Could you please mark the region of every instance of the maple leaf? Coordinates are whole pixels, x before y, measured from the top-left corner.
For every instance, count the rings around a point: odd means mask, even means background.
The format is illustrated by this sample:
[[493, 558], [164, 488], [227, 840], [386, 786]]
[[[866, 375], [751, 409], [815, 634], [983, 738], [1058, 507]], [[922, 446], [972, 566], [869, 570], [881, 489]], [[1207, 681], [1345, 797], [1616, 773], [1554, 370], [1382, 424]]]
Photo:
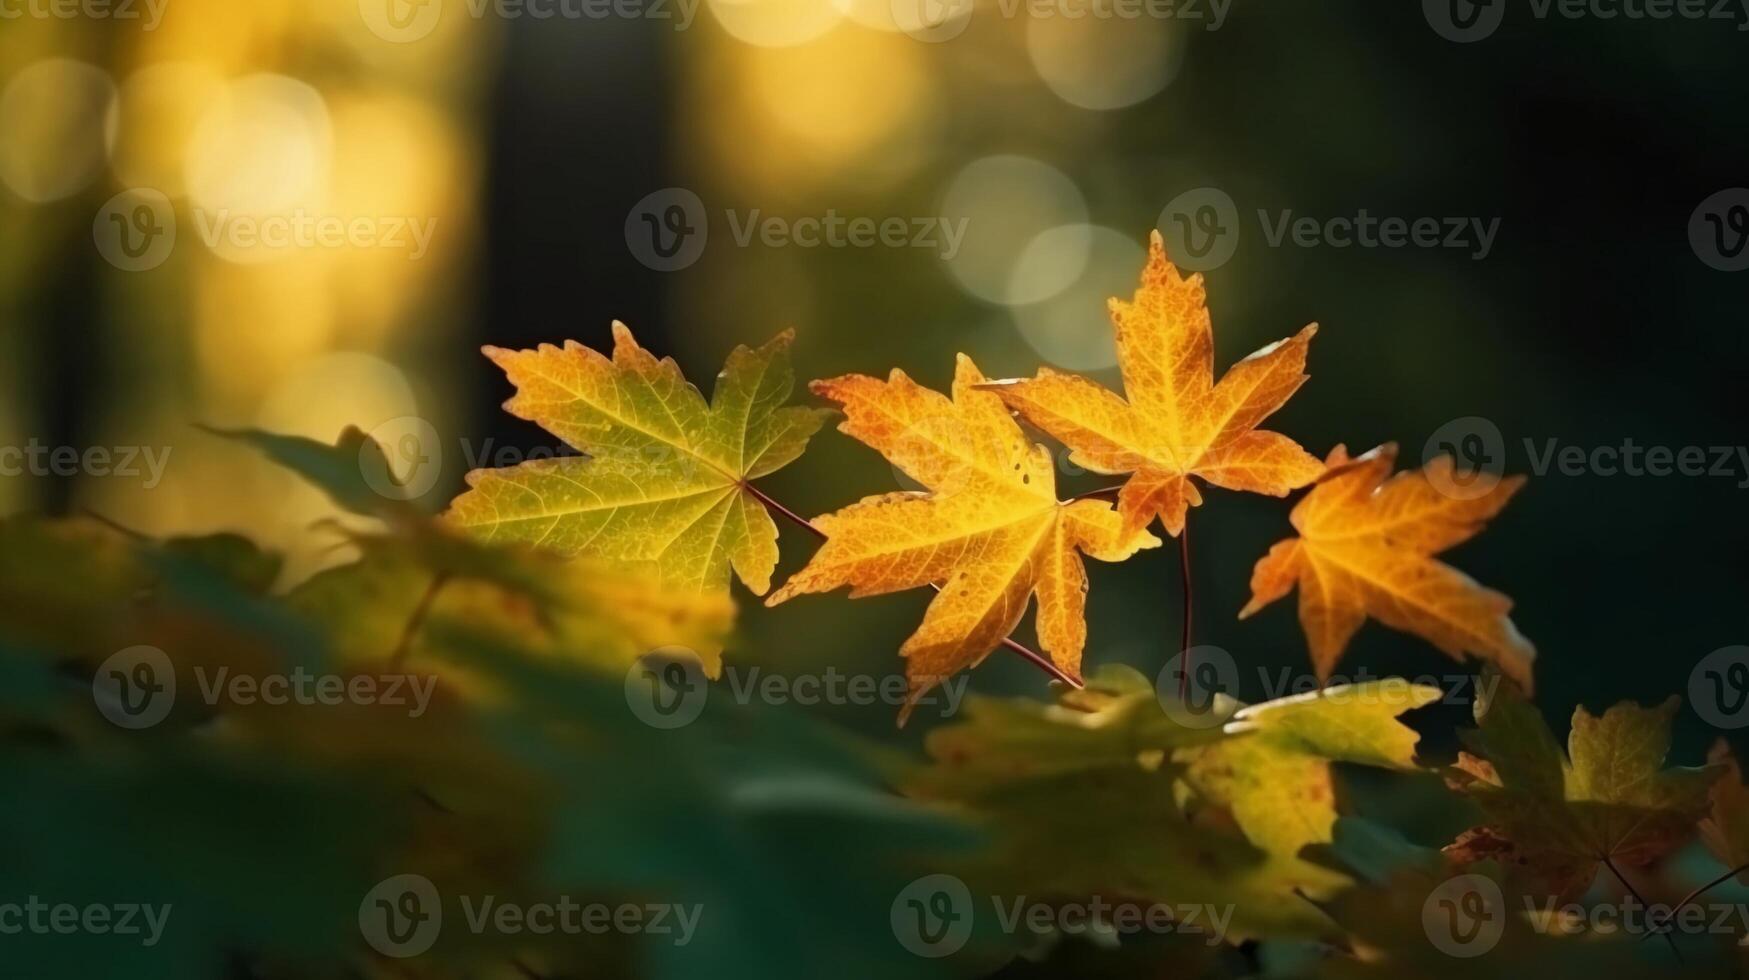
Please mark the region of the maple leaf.
[[1619, 703], [1597, 718], [1580, 706], [1575, 710], [1565, 755], [1539, 712], [1511, 682], [1501, 682], [1475, 704], [1479, 727], [1467, 741], [1480, 756], [1464, 751], [1448, 775], [1448, 784], [1478, 801], [1489, 823], [1465, 832], [1445, 851], [1462, 864], [1495, 858], [1527, 875], [1539, 892], [1569, 902], [1588, 889], [1601, 863], [1616, 861], [1638, 867], [1649, 865], [1688, 839], [1709, 805], [1709, 792], [1720, 767], [1662, 769], [1670, 742], [1670, 726], [1679, 704], [1674, 695], [1655, 708]]
[[1710, 789], [1710, 810], [1700, 825], [1701, 838], [1713, 854], [1728, 867], [1735, 870], [1739, 880], [1749, 884], [1749, 871], [1743, 870], [1749, 863], [1749, 787], [1744, 784], [1740, 767], [1727, 741], [1719, 739], [1709, 752], [1708, 763], [1719, 767], [1721, 775]]
[[826, 416], [821, 410], [784, 406], [794, 385], [788, 352], [794, 334], [787, 331], [757, 350], [738, 348], [730, 355], [709, 404], [670, 358], [658, 359], [638, 345], [626, 325], [615, 322], [612, 360], [575, 342], [528, 351], [484, 349], [519, 389], [505, 407], [511, 414], [535, 422], [588, 456], [529, 461], [511, 468], [478, 470], [467, 475], [470, 490], [453, 501], [447, 520], [490, 541], [529, 543], [564, 554], [652, 563], [666, 588], [694, 592], [726, 590], [730, 567], [755, 594], [765, 594], [778, 558], [776, 525], [747, 484], [798, 459]]
[[1159, 232], [1151, 235], [1149, 260], [1132, 301], [1110, 300], [1125, 396], [1120, 396], [1081, 376], [1042, 368], [1034, 378], [1000, 382], [991, 389], [1022, 416], [1069, 447], [1073, 462], [1102, 474], [1133, 474], [1120, 491], [1117, 504], [1128, 528], [1141, 528], [1158, 516], [1174, 537], [1182, 531], [1188, 508], [1202, 502], [1191, 476], [1230, 489], [1282, 496], [1317, 479], [1324, 467], [1290, 438], [1255, 428], [1283, 405], [1304, 382], [1307, 350], [1317, 324], [1241, 360], [1216, 384], [1213, 369], [1213, 336], [1202, 275], [1183, 277], [1167, 258]]
[[1003, 888], [1031, 894], [1129, 896], [1174, 903], [1191, 902], [1236, 909], [1226, 936], [1231, 941], [1265, 935], [1318, 936], [1328, 927], [1307, 899], [1332, 895], [1348, 884], [1349, 877], [1299, 858], [1303, 847], [1330, 842], [1337, 817], [1331, 762], [1411, 770], [1418, 735], [1395, 718], [1438, 697], [1438, 690], [1395, 679], [1329, 689], [1238, 709], [1219, 729], [1184, 727], [1167, 712], [1147, 678], [1125, 665], [1108, 665], [1090, 676], [1085, 691], [1062, 691], [1057, 705], [1022, 699], [969, 698], [964, 720], [933, 731], [925, 743], [933, 763], [898, 778], [908, 794], [963, 807], [991, 824], [1001, 843], [993, 866], [973, 869]]
[[813, 383], [813, 392], [842, 406], [846, 417], [839, 430], [873, 447], [931, 493], [902, 492], [873, 497], [816, 520], [827, 539], [811, 561], [768, 599], [772, 606], [796, 596], [851, 586], [853, 599], [940, 583], [921, 625], [902, 647], [910, 684], [904, 716], [920, 696], [952, 674], [979, 662], [1017, 627], [1034, 593], [1038, 598], [1038, 633], [1041, 646], [1067, 675], [1078, 676], [1086, 632], [1084, 612], [1087, 580], [1080, 553], [1114, 563], [1161, 542], [1143, 530], [1127, 534], [1111, 505], [1091, 500], [1057, 501], [1052, 459], [1046, 448], [1030, 443], [998, 397], [979, 388], [986, 380], [969, 358], [959, 356], [951, 400], [894, 370], [887, 381], [856, 374]]
[[1419, 635], [1456, 660], [1468, 654], [1493, 662], [1528, 690], [1535, 650], [1508, 618], [1512, 600], [1431, 557], [1476, 535], [1524, 483], [1523, 476], [1501, 480], [1481, 494], [1460, 499], [1437, 488], [1448, 485], [1453, 463], [1449, 456], [1436, 457], [1424, 470], [1391, 475], [1398, 448], [1389, 443], [1353, 460], [1341, 445], [1330, 452], [1328, 474], [1295, 506], [1290, 519], [1300, 536], [1277, 543], [1254, 567], [1251, 599], [1239, 615], [1243, 620], [1299, 585], [1300, 617], [1318, 678], [1327, 680], [1350, 640], [1368, 615], [1394, 628]]

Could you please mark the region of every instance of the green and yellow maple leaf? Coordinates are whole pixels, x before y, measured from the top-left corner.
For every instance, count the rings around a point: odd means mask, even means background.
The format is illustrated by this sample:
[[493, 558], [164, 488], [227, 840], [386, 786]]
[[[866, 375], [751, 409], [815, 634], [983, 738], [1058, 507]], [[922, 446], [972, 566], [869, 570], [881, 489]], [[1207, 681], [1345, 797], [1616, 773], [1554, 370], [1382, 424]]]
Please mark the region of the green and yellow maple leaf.
[[785, 405], [794, 386], [788, 351], [794, 335], [787, 331], [757, 350], [739, 347], [730, 356], [709, 403], [670, 358], [659, 359], [638, 345], [626, 325], [615, 322], [612, 359], [575, 342], [524, 351], [485, 349], [519, 390], [504, 406], [515, 416], [535, 422], [587, 456], [528, 461], [511, 468], [477, 470], [467, 476], [470, 489], [452, 503], [447, 519], [489, 541], [533, 544], [562, 554], [647, 563], [658, 571], [663, 587], [694, 593], [726, 590], [731, 568], [752, 592], [765, 594], [778, 558], [777, 527], [748, 484], [798, 459], [827, 416], [823, 410]]
[[932, 732], [926, 744], [933, 763], [899, 780], [911, 795], [957, 805], [991, 826], [1001, 841], [993, 861], [968, 872], [997, 887], [1060, 895], [1097, 895], [1234, 907], [1226, 938], [1323, 935], [1329, 925], [1307, 899], [1330, 896], [1348, 884], [1348, 877], [1300, 858], [1303, 847], [1328, 843], [1338, 816], [1330, 763], [1340, 761], [1393, 769], [1412, 769], [1417, 735], [1395, 717], [1438, 697], [1439, 691], [1397, 680], [1336, 687], [1242, 708], [1219, 728], [1186, 727], [1166, 711], [1148, 680], [1128, 667], [1111, 666], [1090, 677], [1085, 691], [1064, 691], [1059, 704], [973, 697], [967, 701], [967, 721]]
[[1480, 804], [1489, 822], [1466, 832], [1445, 849], [1460, 864], [1495, 859], [1515, 870], [1534, 893], [1570, 902], [1586, 891], [1605, 861], [1644, 868], [1693, 836], [1697, 822], [1709, 808], [1709, 790], [1722, 768], [1663, 768], [1678, 700], [1673, 696], [1653, 709], [1623, 702], [1594, 717], [1581, 706], [1575, 709], [1565, 755], [1538, 710], [1507, 680], [1502, 679], [1475, 704], [1479, 727], [1468, 741], [1481, 756], [1462, 752], [1447, 782]]

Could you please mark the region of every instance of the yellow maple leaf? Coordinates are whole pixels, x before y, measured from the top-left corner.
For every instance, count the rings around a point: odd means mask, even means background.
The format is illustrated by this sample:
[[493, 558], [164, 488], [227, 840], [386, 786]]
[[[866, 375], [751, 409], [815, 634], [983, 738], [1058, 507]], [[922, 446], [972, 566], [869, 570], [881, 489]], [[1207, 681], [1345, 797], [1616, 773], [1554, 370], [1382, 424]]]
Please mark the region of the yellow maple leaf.
[[1256, 564], [1251, 582], [1253, 597], [1239, 616], [1244, 619], [1299, 585], [1300, 617], [1318, 677], [1325, 680], [1368, 614], [1393, 628], [1419, 635], [1456, 660], [1467, 654], [1493, 662], [1528, 691], [1535, 651], [1507, 616], [1512, 600], [1431, 557], [1476, 535], [1525, 482], [1522, 476], [1500, 480], [1479, 494], [1451, 495], [1438, 488], [1452, 486], [1452, 458], [1440, 455], [1421, 470], [1392, 475], [1398, 447], [1388, 443], [1354, 460], [1338, 445], [1328, 459], [1329, 474], [1296, 505], [1289, 518], [1300, 536], [1279, 542]]
[[872, 447], [931, 492], [873, 496], [815, 522], [828, 539], [809, 563], [770, 597], [769, 606], [796, 596], [851, 586], [853, 598], [941, 584], [919, 628], [902, 647], [910, 683], [906, 712], [926, 691], [959, 670], [977, 664], [1018, 626], [1032, 595], [1037, 595], [1040, 645], [1066, 674], [1077, 677], [1086, 636], [1084, 553], [1104, 561], [1120, 561], [1160, 541], [1142, 530], [1127, 534], [1111, 505], [1093, 500], [1058, 502], [1051, 456], [1044, 447], [1029, 443], [999, 398], [978, 388], [987, 381], [968, 357], [959, 356], [951, 401], [895, 370], [886, 381], [857, 374], [813, 383], [812, 391], [842, 406], [846, 417], [839, 430]]
[[1216, 384], [1213, 368], [1213, 336], [1202, 275], [1183, 277], [1166, 256], [1160, 233], [1154, 232], [1140, 288], [1129, 303], [1115, 298], [1109, 301], [1125, 392], [1123, 398], [1087, 378], [1044, 368], [1033, 378], [1000, 382], [992, 388], [1012, 409], [1072, 449], [1071, 459], [1088, 470], [1106, 474], [1133, 474], [1119, 493], [1118, 506], [1128, 528], [1145, 527], [1157, 514], [1170, 535], [1181, 533], [1188, 509], [1202, 501], [1191, 476], [1230, 489], [1282, 496], [1317, 479], [1324, 467], [1290, 438], [1255, 427], [1282, 406], [1304, 382], [1307, 350], [1317, 324], [1241, 360]]

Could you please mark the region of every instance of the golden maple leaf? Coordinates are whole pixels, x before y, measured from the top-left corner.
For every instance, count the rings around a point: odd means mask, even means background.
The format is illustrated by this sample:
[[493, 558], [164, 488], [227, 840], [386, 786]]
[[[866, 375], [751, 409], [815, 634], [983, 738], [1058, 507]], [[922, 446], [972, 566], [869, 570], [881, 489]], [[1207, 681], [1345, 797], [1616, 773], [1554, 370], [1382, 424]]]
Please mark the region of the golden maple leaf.
[[849, 585], [855, 598], [941, 584], [919, 628], [902, 647], [910, 683], [906, 712], [923, 694], [955, 672], [979, 662], [1018, 626], [1032, 594], [1038, 595], [1038, 633], [1041, 646], [1064, 672], [1077, 677], [1087, 630], [1084, 614], [1087, 581], [1080, 552], [1105, 561], [1120, 561], [1160, 541], [1143, 530], [1127, 534], [1110, 504], [1091, 500], [1058, 502], [1051, 456], [1044, 447], [1029, 443], [999, 398], [978, 388], [987, 381], [969, 358], [959, 356], [951, 401], [894, 369], [887, 381], [856, 374], [813, 383], [813, 392], [842, 406], [846, 417], [839, 430], [872, 447], [931, 492], [902, 492], [870, 497], [815, 522], [828, 539], [809, 563], [771, 596], [768, 605]]
[[1155, 231], [1140, 287], [1131, 301], [1110, 300], [1125, 394], [1123, 398], [1084, 377], [1044, 368], [1032, 379], [1002, 381], [992, 388], [1013, 410], [1072, 449], [1071, 459], [1088, 470], [1106, 474], [1133, 473], [1118, 495], [1118, 507], [1128, 528], [1144, 528], [1157, 514], [1170, 535], [1181, 533], [1188, 508], [1202, 502], [1191, 476], [1230, 489], [1282, 496], [1317, 479], [1324, 467], [1289, 437], [1255, 428], [1283, 405], [1304, 382], [1307, 349], [1317, 324], [1241, 360], [1216, 384], [1213, 369], [1213, 336], [1202, 275], [1183, 277], [1166, 257], [1162, 237]]
[[1508, 618], [1512, 600], [1431, 557], [1476, 535], [1525, 482], [1522, 476], [1500, 480], [1479, 494], [1451, 495], [1438, 488], [1452, 485], [1452, 458], [1440, 455], [1421, 470], [1392, 475], [1398, 447], [1388, 443], [1354, 460], [1338, 445], [1328, 458], [1329, 473], [1295, 507], [1289, 519], [1301, 536], [1279, 542], [1256, 564], [1252, 578], [1252, 598], [1239, 615], [1242, 620], [1299, 585], [1301, 621], [1318, 678], [1325, 680], [1368, 614], [1393, 628], [1419, 635], [1456, 660], [1467, 654], [1488, 660], [1528, 690], [1535, 650]]

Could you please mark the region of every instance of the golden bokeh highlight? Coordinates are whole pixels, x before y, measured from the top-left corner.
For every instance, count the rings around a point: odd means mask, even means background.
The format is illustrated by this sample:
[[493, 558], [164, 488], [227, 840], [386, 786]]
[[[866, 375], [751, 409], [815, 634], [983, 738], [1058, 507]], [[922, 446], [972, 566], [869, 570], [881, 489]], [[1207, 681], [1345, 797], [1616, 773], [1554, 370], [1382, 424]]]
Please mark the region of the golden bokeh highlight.
[[104, 124], [116, 91], [107, 73], [92, 64], [67, 58], [48, 58], [27, 66], [0, 89], [0, 185], [30, 203], [54, 202], [80, 192], [94, 181], [104, 161]]

